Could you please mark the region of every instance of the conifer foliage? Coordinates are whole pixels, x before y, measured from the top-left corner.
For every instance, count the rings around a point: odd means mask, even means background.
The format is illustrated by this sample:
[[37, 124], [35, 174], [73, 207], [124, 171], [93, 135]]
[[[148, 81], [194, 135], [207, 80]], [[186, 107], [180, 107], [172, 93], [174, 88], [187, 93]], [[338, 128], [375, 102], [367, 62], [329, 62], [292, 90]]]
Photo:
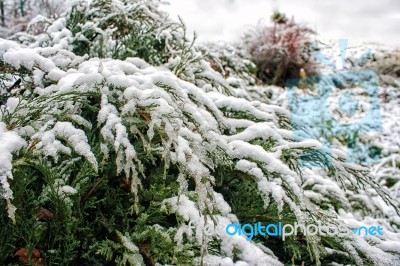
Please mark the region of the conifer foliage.
[[[63, 17], [53, 20], [35, 20], [46, 26], [43, 34], [19, 33], [18, 42], [0, 39], [1, 96], [0, 117], [0, 173], [1, 193], [0, 264], [63, 265], [246, 265], [272, 265], [331, 262], [390, 265], [398, 259], [396, 252], [379, 248], [399, 240], [398, 234], [389, 221], [384, 227], [390, 234], [390, 239], [299, 235], [288, 237], [284, 242], [280, 238], [256, 236], [251, 242], [244, 236], [230, 236], [221, 228], [236, 221], [241, 223], [270, 222], [315, 224], [319, 221], [345, 225], [344, 214], [352, 212], [354, 205], [347, 195], [374, 195], [388, 208], [398, 207], [388, 192], [375, 183], [365, 168], [345, 163], [345, 158], [339, 150], [330, 156], [318, 150], [322, 145], [317, 141], [296, 142], [292, 138], [288, 111], [252, 94], [244, 88], [232, 87], [219, 72], [214, 71], [203, 49], [198, 49], [194, 41], [188, 38], [183, 23], [170, 21], [158, 8], [155, 1], [92, 0], [79, 2], [70, 8]], [[315, 162], [323, 166], [332, 160], [330, 169], [314, 171], [299, 167], [299, 154], [307, 149]], [[204, 234], [204, 227], [208, 224], [217, 227], [213, 234]], [[365, 217], [371, 213], [365, 209]]]

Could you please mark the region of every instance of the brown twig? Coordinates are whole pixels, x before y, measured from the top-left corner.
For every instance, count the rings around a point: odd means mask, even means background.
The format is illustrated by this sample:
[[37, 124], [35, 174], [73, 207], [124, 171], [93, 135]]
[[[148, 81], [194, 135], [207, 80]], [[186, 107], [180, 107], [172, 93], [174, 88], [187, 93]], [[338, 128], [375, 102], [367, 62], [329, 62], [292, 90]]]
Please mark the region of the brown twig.
[[91, 189], [85, 196], [81, 201], [81, 204], [85, 203], [90, 196], [94, 193], [99, 185], [103, 182], [104, 178], [102, 177], [103, 178], [99, 178]]

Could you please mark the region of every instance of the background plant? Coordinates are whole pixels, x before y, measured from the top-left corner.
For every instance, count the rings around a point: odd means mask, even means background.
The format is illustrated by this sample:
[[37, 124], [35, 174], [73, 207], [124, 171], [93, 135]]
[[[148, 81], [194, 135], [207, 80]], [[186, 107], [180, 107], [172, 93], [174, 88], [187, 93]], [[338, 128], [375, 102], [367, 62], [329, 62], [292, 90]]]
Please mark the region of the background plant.
[[280, 85], [284, 85], [286, 80], [290, 78], [296, 78], [300, 77], [300, 70], [303, 69], [307, 75], [314, 75], [317, 71], [317, 66], [312, 54], [315, 44], [312, 38], [314, 32], [310, 29], [294, 22], [294, 19], [288, 19], [283, 13], [275, 12], [271, 18], [273, 25], [269, 26], [259, 25], [257, 29], [253, 32], [245, 35], [244, 41], [247, 45], [248, 52], [252, 61], [257, 65], [257, 77], [268, 84]]

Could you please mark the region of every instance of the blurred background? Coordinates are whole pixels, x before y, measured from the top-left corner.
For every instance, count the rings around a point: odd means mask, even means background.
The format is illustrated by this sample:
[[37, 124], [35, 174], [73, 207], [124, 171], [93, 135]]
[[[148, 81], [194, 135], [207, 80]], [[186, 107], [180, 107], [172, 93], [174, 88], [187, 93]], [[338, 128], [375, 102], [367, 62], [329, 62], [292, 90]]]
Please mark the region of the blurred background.
[[198, 33], [199, 40], [203, 41], [207, 40], [221, 40], [228, 41], [235, 40], [249, 28], [255, 25], [262, 19], [268, 21], [273, 11], [278, 10], [284, 13], [289, 17], [293, 16], [297, 22], [302, 23], [313, 29], [319, 34], [319, 38], [334, 39], [349, 39], [350, 43], [371, 42], [383, 43], [396, 46], [400, 44], [400, 0], [355, 0], [351, 1], [345, 0], [332, 1], [304, 0], [300, 1], [296, 0], [221, 0], [217, 1], [211, 0], [168, 0], [169, 4], [164, 6], [164, 10], [171, 14], [171, 18], [176, 19], [179, 14], [189, 29]]

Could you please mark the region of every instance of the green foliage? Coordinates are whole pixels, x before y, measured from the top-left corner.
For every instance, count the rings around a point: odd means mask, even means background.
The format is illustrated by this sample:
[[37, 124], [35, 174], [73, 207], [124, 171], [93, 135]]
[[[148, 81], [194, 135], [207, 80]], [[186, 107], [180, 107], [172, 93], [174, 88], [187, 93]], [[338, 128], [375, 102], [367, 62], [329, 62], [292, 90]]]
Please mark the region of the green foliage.
[[102, 58], [109, 57], [117, 59], [124, 59], [128, 57], [139, 57], [154, 65], [165, 63], [168, 58], [167, 54], [166, 37], [162, 35], [164, 31], [175, 28], [180, 25], [175, 23], [165, 24], [160, 13], [153, 6], [133, 5], [119, 5], [110, 0], [92, 1], [89, 7], [84, 3], [73, 6], [67, 18], [67, 27], [75, 37], [72, 43], [74, 53], [78, 55], [88, 55]]
[[226, 43], [208, 43], [199, 46], [198, 49], [205, 55], [211, 66], [214, 70], [220, 72], [228, 81], [232, 87], [244, 89], [245, 86], [254, 85], [260, 83], [260, 80], [256, 77], [257, 67], [251, 60], [245, 48], [241, 43], [230, 44]]

